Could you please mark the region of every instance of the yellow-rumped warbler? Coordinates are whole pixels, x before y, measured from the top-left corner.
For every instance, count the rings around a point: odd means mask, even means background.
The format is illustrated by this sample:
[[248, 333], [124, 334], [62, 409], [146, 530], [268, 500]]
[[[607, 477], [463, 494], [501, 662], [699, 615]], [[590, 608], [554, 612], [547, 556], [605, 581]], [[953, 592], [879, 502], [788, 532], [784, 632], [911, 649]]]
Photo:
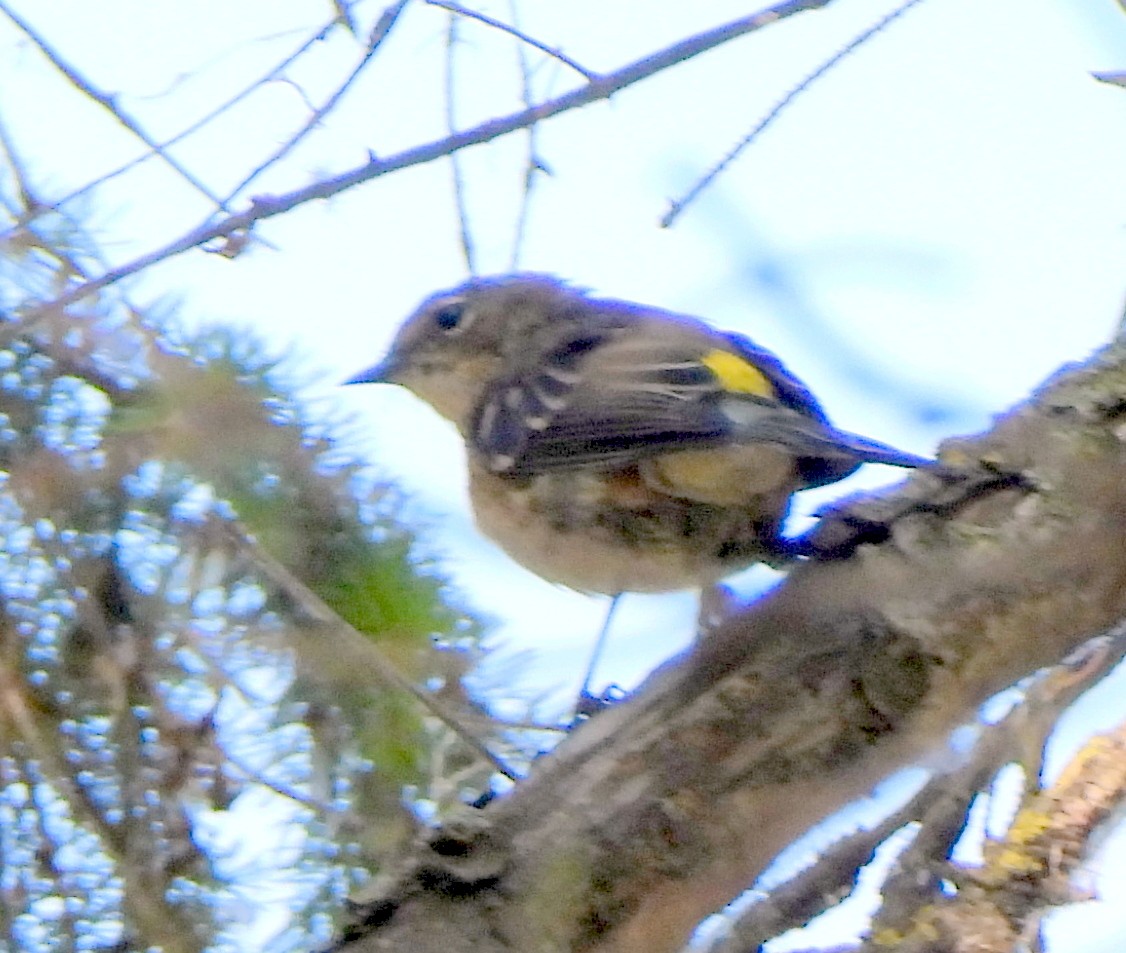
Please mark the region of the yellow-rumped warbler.
[[715, 330], [693, 318], [627, 302], [590, 297], [547, 275], [519, 274], [471, 281], [428, 298], [401, 326], [386, 359], [347, 382], [391, 382], [410, 389], [458, 427], [467, 447], [471, 501], [479, 528], [522, 564], [548, 580], [587, 592], [662, 591], [707, 585], [735, 571], [783, 552], [779, 532], [794, 491], [839, 480], [867, 461], [909, 467], [929, 461], [831, 427], [816, 400], [773, 356], [739, 335]]

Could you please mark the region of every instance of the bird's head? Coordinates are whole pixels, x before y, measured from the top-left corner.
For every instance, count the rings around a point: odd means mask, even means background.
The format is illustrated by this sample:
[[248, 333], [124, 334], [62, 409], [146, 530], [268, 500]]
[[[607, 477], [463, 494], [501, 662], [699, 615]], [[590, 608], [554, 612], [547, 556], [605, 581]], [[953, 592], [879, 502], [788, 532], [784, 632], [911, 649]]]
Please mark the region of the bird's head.
[[519, 274], [501, 277], [473, 279], [459, 286], [430, 296], [403, 322], [383, 360], [348, 380], [347, 384], [376, 382], [393, 383], [406, 387], [464, 430], [486, 386], [505, 367], [513, 366], [542, 327], [567, 319], [585, 301], [582, 294], [549, 275]]

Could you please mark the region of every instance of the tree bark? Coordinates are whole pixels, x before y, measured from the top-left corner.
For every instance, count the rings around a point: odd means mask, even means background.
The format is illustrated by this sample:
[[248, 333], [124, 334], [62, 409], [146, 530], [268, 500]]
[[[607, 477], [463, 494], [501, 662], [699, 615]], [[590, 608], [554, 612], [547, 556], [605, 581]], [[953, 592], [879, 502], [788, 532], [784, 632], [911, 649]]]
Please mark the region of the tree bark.
[[1066, 369], [984, 435], [943, 445], [940, 464], [882, 495], [846, 504], [823, 519], [813, 544], [820, 555], [796, 568], [782, 586], [723, 624], [694, 649], [656, 671], [634, 696], [576, 730], [511, 793], [437, 831], [357, 909], [356, 923], [340, 945], [351, 953], [388, 949], [417, 951], [603, 951], [649, 953], [678, 950], [698, 922], [746, 889], [781, 849], [826, 815], [864, 794], [889, 773], [939, 751], [951, 729], [971, 718], [983, 699], [1053, 661], [1122, 618], [1126, 604], [1126, 347], [1113, 344], [1083, 366]]

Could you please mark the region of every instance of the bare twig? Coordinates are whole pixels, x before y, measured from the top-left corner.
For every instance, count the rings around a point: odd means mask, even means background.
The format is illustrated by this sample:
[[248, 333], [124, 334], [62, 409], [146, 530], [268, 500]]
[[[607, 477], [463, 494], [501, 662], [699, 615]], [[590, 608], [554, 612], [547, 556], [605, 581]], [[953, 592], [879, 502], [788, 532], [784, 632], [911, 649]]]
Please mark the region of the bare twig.
[[26, 166], [13, 138], [9, 135], [6, 123], [0, 118], [0, 147], [3, 151], [15, 183], [19, 205], [9, 209], [14, 218], [20, 219], [19, 224], [24, 224], [33, 215], [38, 203], [31, 191]]
[[839, 62], [923, 0], [906, 0], [902, 4], [861, 33], [807, 76], [775, 105], [751, 131], [679, 199], [671, 202], [668, 210], [660, 220], [661, 227], [669, 227], [686, 207], [694, 201], [721, 173], [726, 170], [759, 135], [802, 93], [809, 89], [815, 81], [835, 67]]
[[1103, 635], [1092, 639], [1070, 654], [1027, 691], [1027, 701], [1015, 711], [1018, 743], [1015, 754], [1023, 765], [1031, 788], [1044, 783], [1041, 776], [1045, 746], [1062, 712], [1081, 695], [1109, 674], [1126, 656], [1126, 622], [1122, 622]]
[[1126, 71], [1122, 70], [1117, 70], [1113, 71], [1091, 72], [1092, 77], [1098, 81], [1112, 85], [1121, 86], [1126, 86]]
[[359, 38], [358, 26], [351, 8], [357, 0], [333, 0], [333, 7], [337, 14], [336, 21], [345, 27], [354, 37]]
[[446, 0], [426, 0], [427, 4], [444, 9], [455, 15], [472, 19], [509, 34], [525, 44], [539, 50], [578, 73], [588, 80], [594, 80], [599, 75], [582, 66], [556, 48], [551, 47], [521, 31], [514, 25], [506, 24], [487, 15]]
[[496, 118], [459, 133], [416, 146], [383, 159], [373, 156], [359, 167], [279, 196], [263, 196], [253, 199], [250, 208], [214, 223], [211, 218], [174, 241], [79, 285], [55, 299], [25, 311], [23, 328], [0, 329], [0, 343], [26, 330], [27, 325], [157, 263], [213, 240], [244, 232], [259, 221], [285, 213], [306, 202], [331, 197], [354, 186], [408, 167], [424, 164], [446, 156], [457, 150], [487, 142], [551, 117], [603, 99], [675, 65], [797, 13], [825, 7], [834, 0], [780, 0], [769, 8], [685, 39], [567, 93], [505, 117]]
[[[523, 186], [513, 239], [509, 270], [514, 271], [518, 269], [521, 250], [530, 212], [532, 191], [539, 173], [546, 171], [546, 167], [538, 155], [538, 124], [531, 124], [526, 130], [527, 154]], [[515, 48], [521, 80], [521, 98], [526, 108], [530, 108], [533, 103], [530, 68], [524, 45], [517, 43]], [[510, 16], [514, 25], [517, 20], [516, 0], [510, 0], [509, 4]]]
[[223, 208], [264, 172], [291, 152], [339, 103], [369, 63], [399, 18], [409, 0], [400, 0], [384, 10], [372, 30], [360, 59], [343, 82], [320, 107], [315, 108], [304, 125], [272, 154], [255, 168], [232, 189], [222, 204]]
[[82, 263], [66, 251], [60, 242], [44, 241], [35, 230], [34, 223], [38, 213], [46, 207], [34, 192], [26, 167], [5, 122], [0, 118], [0, 148], [3, 152], [15, 184], [20, 206], [9, 209], [15, 222], [12, 228], [0, 236], [0, 240], [9, 241], [19, 235], [19, 243], [25, 248], [34, 247], [52, 256], [66, 269], [69, 276], [77, 276], [84, 279], [88, 278], [88, 273]]
[[273, 780], [231, 752], [227, 747], [218, 742], [217, 746], [225, 761], [242, 773], [248, 780], [263, 787], [280, 797], [291, 801], [308, 809], [321, 817], [327, 817], [345, 812], [331, 804], [302, 793], [295, 788], [282, 782]]
[[[24, 163], [2, 117], [0, 117], [0, 145], [15, 183], [19, 204], [9, 206], [6, 195], [2, 197], [13, 221], [12, 227], [0, 234], [0, 243], [8, 245], [15, 244], [26, 250], [33, 249], [56, 260], [68, 278], [76, 277], [88, 281], [90, 274], [87, 265], [62, 242], [41, 235], [36, 223], [42, 212], [51, 207], [36, 192]], [[104, 268], [108, 266], [95, 249], [81, 249], [82, 253], [97, 261]], [[77, 226], [63, 210], [55, 209], [62, 220]], [[122, 300], [126, 307], [133, 308], [123, 294]], [[91, 380], [96, 383], [97, 371], [91, 373]]]
[[146, 132], [139, 122], [125, 112], [119, 105], [116, 97], [97, 88], [58, 52], [40, 33], [8, 7], [4, 0], [0, 0], [0, 9], [35, 45], [40, 51], [79, 91], [110, 112], [119, 123], [142, 142], [193, 187], [223, 209], [228, 210], [225, 203], [191, 172], [173, 157], [154, 139]]
[[[466, 197], [466, 187], [459, 152], [452, 152], [449, 157], [455, 207], [457, 216], [460, 243], [468, 274], [476, 274], [475, 252]], [[448, 21], [444, 95], [446, 128], [449, 134], [453, 135], [456, 127], [455, 106], [455, 49], [458, 42], [458, 16], [451, 14]]]
[[286, 594], [296, 607], [310, 619], [335, 630], [334, 637], [342, 647], [362, 655], [365, 669], [376, 679], [388, 686], [413, 697], [491, 765], [493, 769], [512, 780], [519, 780], [519, 774], [489, 750], [476, 733], [464, 726], [458, 716], [436, 697], [424, 691], [405, 678], [373, 643], [345, 621], [318, 596], [264, 549], [246, 532], [230, 522], [220, 521], [218, 525], [241, 551], [251, 554], [256, 569]]
[[[292, 52], [261, 76], [172, 137], [160, 143], [160, 151], [166, 150], [212, 122], [258, 89], [276, 78], [317, 43], [323, 40], [339, 21], [339, 17], [335, 17], [307, 38]], [[160, 152], [148, 151], [134, 159], [95, 179], [57, 200], [54, 205], [60, 207], [147, 161]]]

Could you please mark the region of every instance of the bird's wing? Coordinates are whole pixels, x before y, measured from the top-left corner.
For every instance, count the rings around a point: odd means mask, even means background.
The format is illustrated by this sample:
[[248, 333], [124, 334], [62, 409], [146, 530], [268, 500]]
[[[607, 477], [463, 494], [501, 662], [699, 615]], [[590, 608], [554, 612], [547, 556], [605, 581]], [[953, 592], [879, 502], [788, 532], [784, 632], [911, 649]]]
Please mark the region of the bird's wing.
[[770, 355], [738, 336], [704, 335], [694, 330], [670, 334], [667, 324], [662, 335], [636, 333], [639, 328], [608, 328], [571, 334], [488, 388], [477, 410], [471, 441], [489, 468], [499, 474], [526, 475], [585, 466], [619, 467], [673, 450], [717, 446], [733, 440], [779, 444], [820, 457], [828, 454], [842, 459], [834, 471], [853, 468], [858, 461], [851, 453], [841, 452], [814, 397]]

